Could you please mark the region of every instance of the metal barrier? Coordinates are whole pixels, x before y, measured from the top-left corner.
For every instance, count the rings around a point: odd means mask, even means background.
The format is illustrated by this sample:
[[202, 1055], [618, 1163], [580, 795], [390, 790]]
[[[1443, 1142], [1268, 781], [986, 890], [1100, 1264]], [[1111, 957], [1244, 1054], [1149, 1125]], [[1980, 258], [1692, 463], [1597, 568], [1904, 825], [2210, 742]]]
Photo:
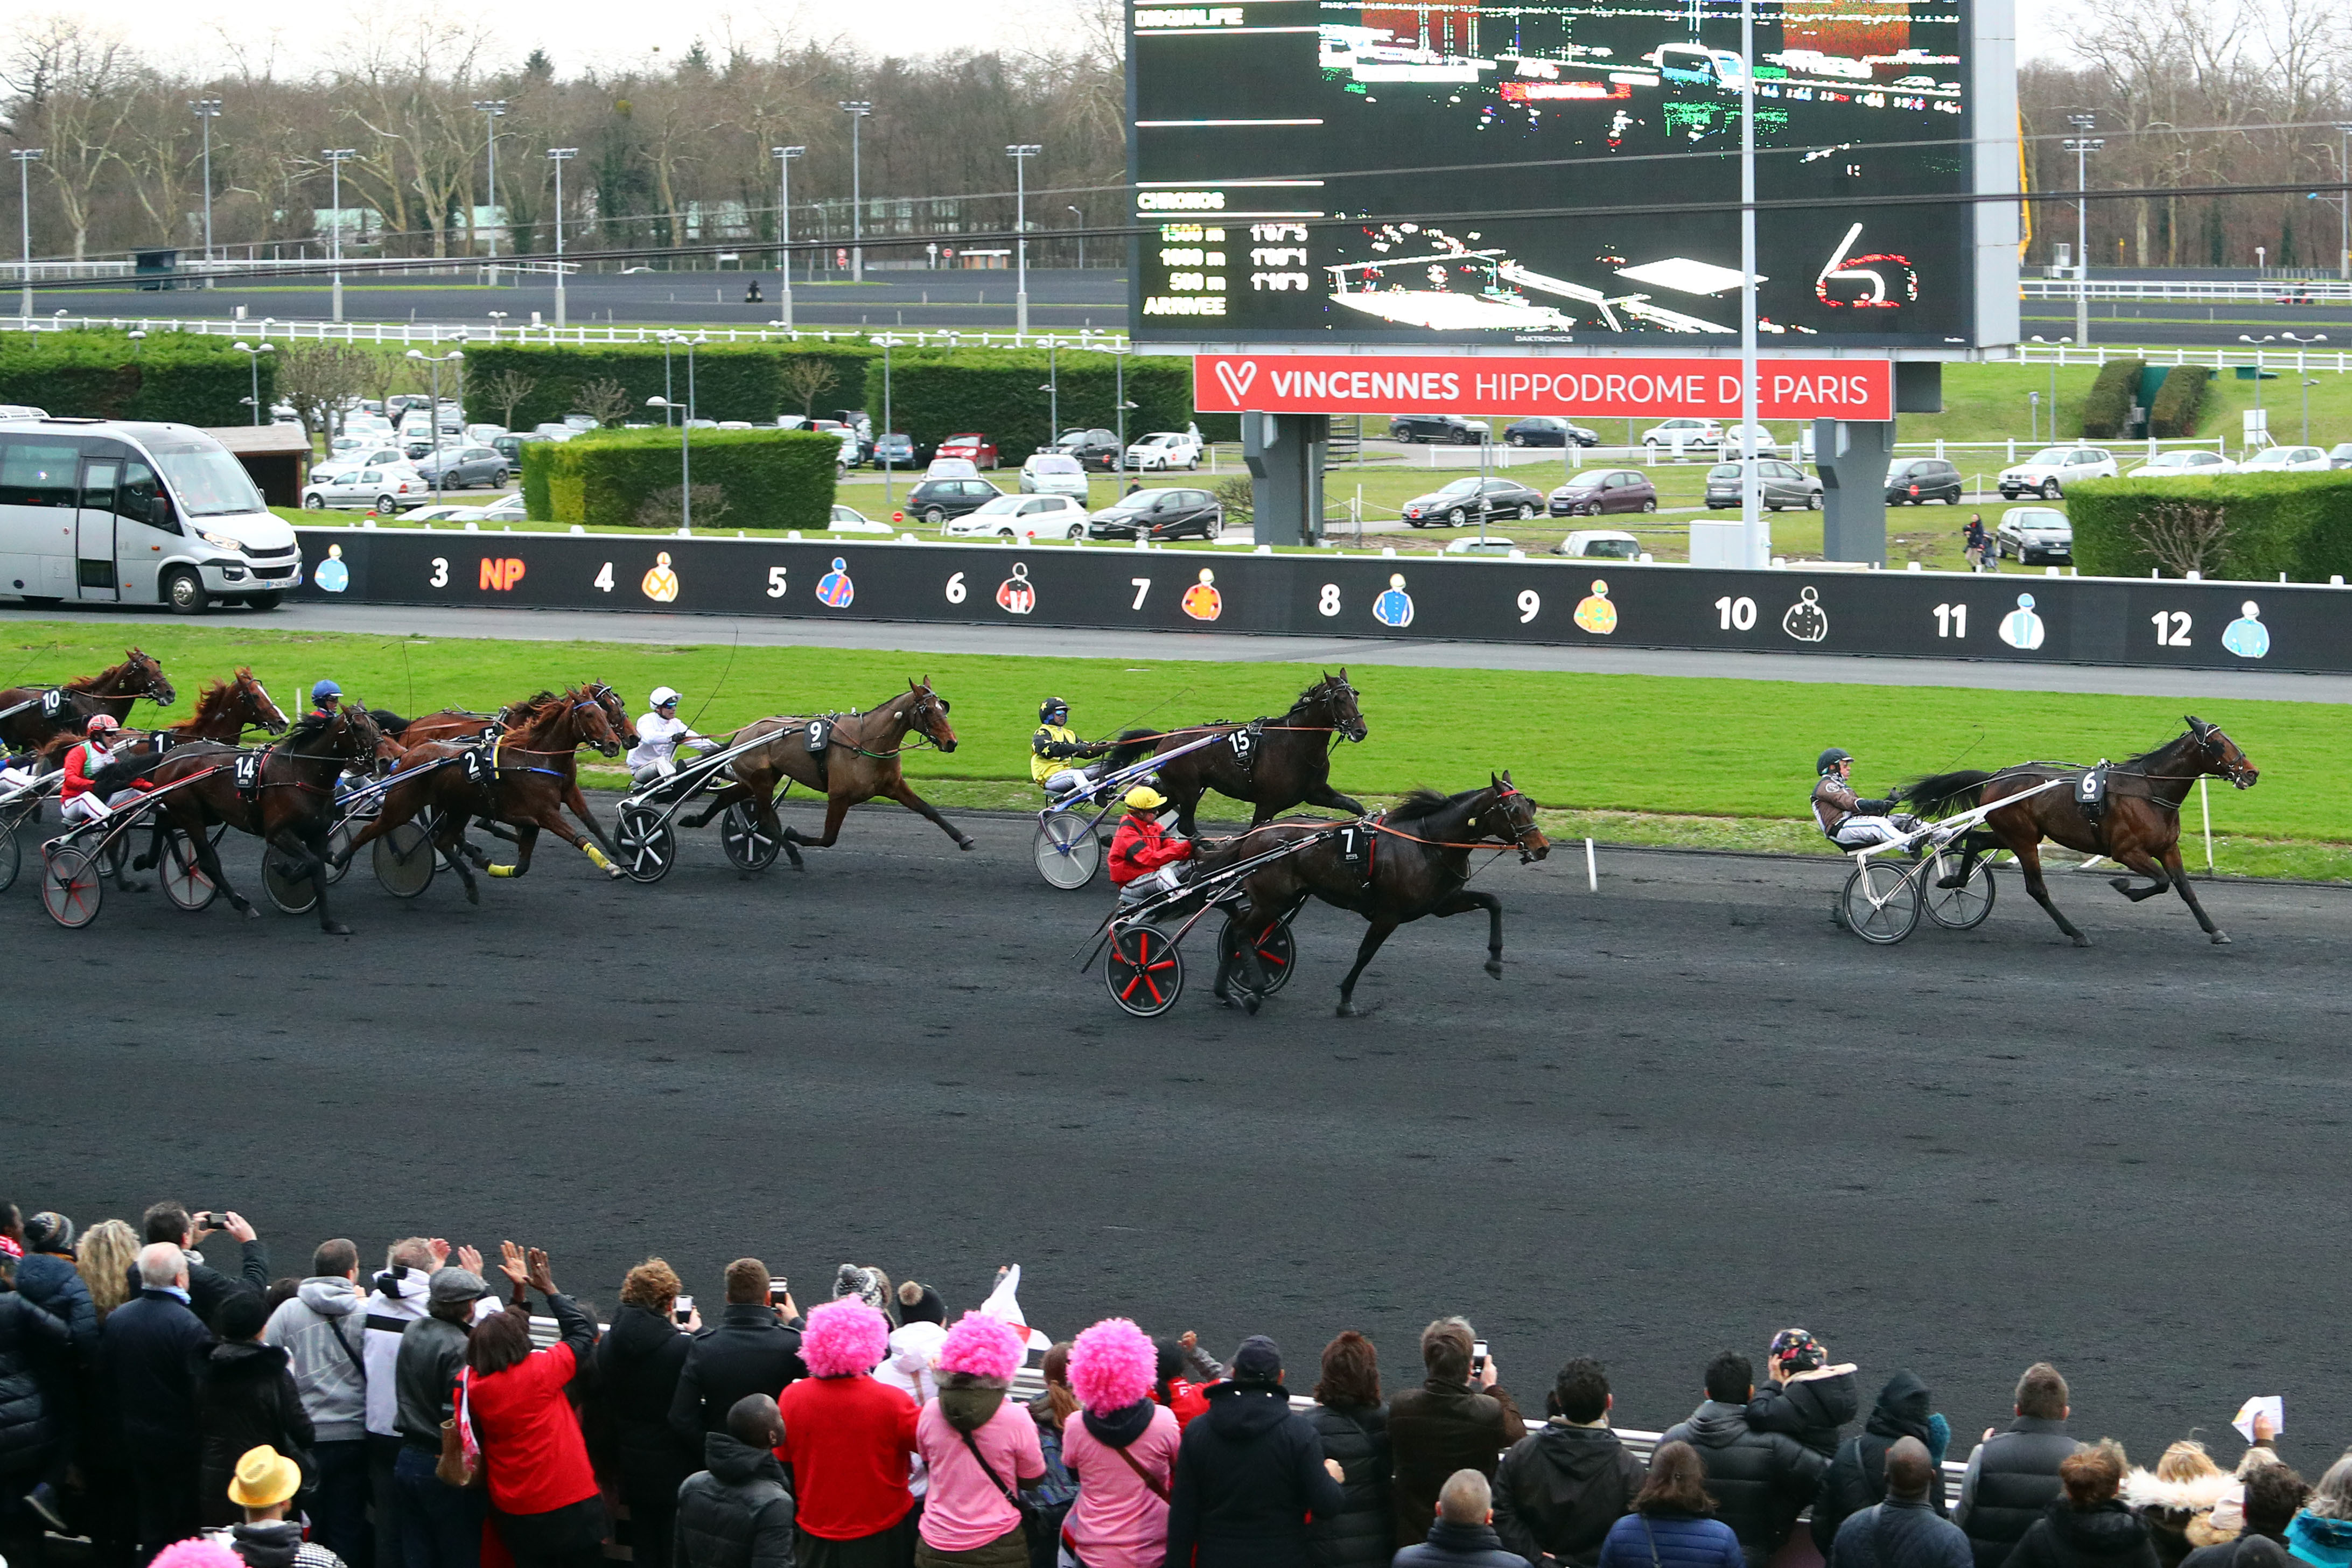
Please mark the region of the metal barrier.
[[[0, 331], [49, 331], [90, 329], [174, 332], [247, 339], [430, 345], [475, 342], [588, 346], [657, 343], [675, 325], [541, 325], [497, 323], [345, 322], [216, 318], [162, 318], [58, 314], [29, 317], [0, 316]], [[869, 342], [885, 333], [894, 346], [947, 348], [1050, 347], [1109, 352], [1126, 347], [1126, 333], [1091, 328], [1056, 333], [884, 328], [781, 328], [697, 325], [698, 342], [729, 343]], [[488, 270], [488, 263], [467, 263], [468, 270]], [[517, 270], [516, 264], [500, 262], [499, 270]]]

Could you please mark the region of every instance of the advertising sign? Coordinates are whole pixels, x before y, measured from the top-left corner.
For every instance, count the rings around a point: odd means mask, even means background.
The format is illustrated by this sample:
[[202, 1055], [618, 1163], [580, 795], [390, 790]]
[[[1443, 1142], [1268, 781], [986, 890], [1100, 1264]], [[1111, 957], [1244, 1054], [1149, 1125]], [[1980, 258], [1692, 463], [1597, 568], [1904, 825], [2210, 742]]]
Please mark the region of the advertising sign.
[[[1251, 354], [1200, 354], [1195, 357], [1195, 407], [1203, 412], [1500, 414], [1642, 418], [1684, 416], [1737, 420], [1741, 415], [1741, 377], [1738, 362], [1614, 357], [1577, 361], [1535, 357], [1435, 355]], [[1883, 422], [1895, 417], [1892, 363], [1886, 360], [1775, 359], [1759, 362], [1759, 417], [1779, 420], [1829, 418]]]

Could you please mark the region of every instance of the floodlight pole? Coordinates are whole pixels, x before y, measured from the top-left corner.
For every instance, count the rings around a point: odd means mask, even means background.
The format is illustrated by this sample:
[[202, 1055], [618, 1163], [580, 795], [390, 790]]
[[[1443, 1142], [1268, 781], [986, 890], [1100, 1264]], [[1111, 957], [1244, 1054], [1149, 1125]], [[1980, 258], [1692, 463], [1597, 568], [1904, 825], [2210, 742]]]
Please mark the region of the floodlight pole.
[[566, 325], [566, 298], [564, 271], [562, 171], [565, 163], [577, 156], [577, 147], [548, 149], [546, 155], [553, 164], [555, 174], [555, 204], [553, 212], [556, 263], [554, 307], [555, 325], [560, 328]]
[[224, 100], [216, 98], [205, 98], [190, 101], [191, 110], [200, 121], [203, 130], [203, 221], [204, 258], [206, 264], [206, 271], [203, 286], [209, 290], [215, 286], [209, 267], [213, 255], [212, 183], [210, 161], [213, 120], [219, 117]]
[[488, 269], [488, 282], [494, 288], [497, 281], [497, 226], [498, 206], [496, 179], [496, 121], [509, 111], [507, 101], [502, 100], [473, 100], [472, 109], [485, 114], [488, 127], [488, 204], [491, 221], [487, 236], [491, 266]]
[[1039, 154], [1043, 148], [1038, 144], [1007, 144], [1005, 152], [1016, 163], [1016, 342], [1026, 337], [1028, 331], [1028, 299], [1025, 278], [1026, 249], [1025, 226], [1025, 164], [1027, 160]]
[[10, 155], [18, 163], [20, 174], [21, 275], [22, 286], [20, 314], [28, 328], [32, 313], [29, 233], [29, 167], [31, 163], [41, 158], [45, 149], [13, 149]]
[[863, 282], [862, 219], [862, 180], [860, 160], [860, 126], [862, 120], [872, 113], [873, 104], [866, 100], [840, 100], [838, 107], [852, 117], [853, 205], [852, 282]]
[[2347, 189], [2339, 192], [2339, 259], [2340, 276], [2347, 280], [2352, 280], [2352, 122], [2338, 122], [2336, 127], [2340, 136], [2338, 180], [2347, 182]]
[[772, 155], [777, 160], [780, 172], [780, 241], [779, 257], [781, 278], [779, 299], [781, 325], [789, 334], [793, 327], [790, 246], [789, 167], [791, 162], [806, 154], [806, 146], [780, 146], [772, 148]]
[[1760, 475], [1753, 436], [1757, 419], [1758, 333], [1755, 129], [1754, 110], [1754, 0], [1742, 0], [1741, 8], [1741, 343], [1742, 384], [1738, 447], [1742, 467], [1741, 496], [1743, 535], [1748, 568], [1762, 569], [1769, 565], [1770, 540], [1760, 502]]
[[331, 167], [331, 200], [333, 215], [333, 226], [331, 242], [332, 266], [331, 278], [331, 319], [338, 323], [343, 320], [343, 279], [341, 270], [340, 180], [340, 164], [356, 155], [356, 149], [329, 149], [321, 153]]
[[2074, 153], [2078, 160], [2077, 201], [2078, 232], [2075, 260], [2077, 306], [2075, 340], [2078, 344], [2088, 343], [2088, 300], [2087, 203], [2086, 187], [2087, 154], [2103, 149], [2104, 140], [2086, 135], [2096, 124], [2096, 116], [2086, 112], [2068, 116], [2069, 121], [2081, 134], [2062, 143], [2065, 151]]

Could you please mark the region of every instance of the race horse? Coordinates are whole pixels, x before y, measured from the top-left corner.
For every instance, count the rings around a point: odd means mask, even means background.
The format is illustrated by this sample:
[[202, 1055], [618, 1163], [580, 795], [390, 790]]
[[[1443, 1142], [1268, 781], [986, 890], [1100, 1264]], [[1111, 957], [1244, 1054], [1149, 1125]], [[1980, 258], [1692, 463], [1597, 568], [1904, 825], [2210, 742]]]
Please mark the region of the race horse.
[[1547, 858], [1550, 846], [1538, 826], [1534, 803], [1515, 786], [1507, 770], [1482, 788], [1447, 796], [1427, 790], [1412, 791], [1387, 811], [1335, 830], [1331, 825], [1303, 822], [1273, 824], [1223, 840], [1201, 863], [1202, 875], [1285, 842], [1314, 841], [1245, 877], [1246, 907], [1232, 917], [1243, 933], [1256, 933], [1234, 952], [1221, 952], [1214, 994], [1226, 1000], [1230, 981], [1243, 979], [1242, 1005], [1254, 1014], [1268, 988], [1266, 940], [1311, 897], [1360, 914], [1370, 922], [1352, 967], [1340, 984], [1337, 1016], [1358, 1016], [1351, 995], [1360, 977], [1397, 926], [1431, 914], [1441, 918], [1483, 909], [1490, 920], [1487, 974], [1501, 977], [1502, 906], [1496, 895], [1468, 889], [1470, 856], [1484, 846], [1517, 849], [1522, 865]]
[[[527, 698], [489, 715], [451, 708], [406, 720], [386, 709], [372, 710], [380, 727], [404, 749], [433, 741], [457, 741], [478, 737], [487, 729], [505, 730], [509, 717], [533, 700]], [[635, 734], [620, 695], [607, 683], [600, 680], [584, 684], [580, 689], [596, 701], [614, 734], [625, 747]], [[574, 774], [562, 804], [608, 850], [614, 842], [593, 813]]]
[[[248, 728], [258, 728], [274, 736], [288, 729], [288, 721], [248, 667], [239, 667], [229, 682], [207, 680], [189, 717], [151, 732], [122, 731], [113, 748], [125, 761], [142, 753], [159, 757], [182, 745], [203, 741], [236, 745]], [[152, 821], [149, 852], [135, 863], [141, 870], [160, 864], [170, 825], [160, 813]], [[44, 747], [45, 759], [56, 765], [77, 738], [61, 732]], [[143, 885], [131, 880], [121, 858], [113, 859], [114, 886], [124, 891], [143, 891]]]
[[1223, 721], [1168, 731], [1130, 730], [1122, 733], [1108, 755], [1103, 771], [1111, 773], [1148, 756], [1163, 754], [1210, 733], [1224, 739], [1169, 761], [1159, 772], [1160, 789], [1178, 809], [1177, 833], [1192, 837], [1199, 800], [1209, 789], [1255, 806], [1252, 826], [1263, 826], [1294, 805], [1313, 805], [1364, 815], [1363, 805], [1330, 787], [1330, 751], [1339, 739], [1361, 743], [1369, 731], [1344, 666], [1336, 676], [1328, 673], [1301, 693], [1286, 715], [1242, 723]]
[[[551, 831], [614, 879], [622, 875], [604, 851], [619, 854], [592, 821], [589, 826], [604, 847], [583, 837], [564, 822], [562, 809], [577, 792], [577, 749], [591, 744], [610, 758], [622, 749], [600, 697], [576, 686], [562, 694], [541, 692], [507, 709], [505, 728], [488, 742], [473, 733], [463, 740], [425, 741], [403, 747], [378, 814], [332, 862], [340, 868], [364, 847], [429, 809], [431, 845], [460, 874], [469, 903], [481, 901], [468, 861], [496, 879], [527, 875], [540, 831]], [[492, 863], [464, 838], [466, 827], [474, 819], [511, 827], [518, 858], [511, 865]]]
[[[922, 678], [909, 678], [908, 689], [871, 709], [835, 717], [765, 717], [743, 727], [726, 744], [733, 746], [767, 737], [767, 744], [746, 752], [729, 764], [734, 782], [715, 792], [708, 807], [682, 826], [698, 828], [739, 801], [751, 803], [762, 831], [779, 841], [796, 870], [806, 868], [796, 847], [832, 847], [850, 806], [886, 795], [934, 824], [966, 851], [975, 843], [918, 795], [904, 776], [900, 760], [913, 734], [943, 752], [953, 752], [959, 744], [950, 720], [950, 704]], [[828, 805], [822, 837], [811, 838], [780, 824], [774, 811], [775, 795], [793, 782], [824, 796]], [[811, 749], [811, 728], [816, 727], [822, 746]]]
[[[1983, 826], [2018, 859], [2028, 892], [2077, 947], [2092, 943], [2053, 903], [2042, 874], [2038, 846], [2045, 838], [2089, 856], [2105, 856], [2153, 881], [2136, 887], [2127, 878], [2110, 879], [2110, 885], [2134, 903], [2176, 889], [2212, 942], [2224, 945], [2231, 940], [2203, 910], [2185, 871], [2179, 849], [2181, 804], [2199, 777], [2221, 777], [2242, 791], [2257, 783], [2260, 772], [2220, 727], [2188, 715], [2186, 733], [2148, 752], [2106, 765], [2105, 808], [2096, 822], [2088, 818], [2071, 788], [2048, 788], [1988, 816]], [[2032, 761], [1993, 772], [1965, 770], [1927, 776], [1897, 791], [1896, 798], [1927, 813], [1994, 804], [2054, 779], [2078, 778], [2089, 770], [2072, 764]], [[1966, 865], [1946, 880], [1956, 887], [1971, 868]]]
[[[327, 844], [335, 818], [335, 782], [346, 769], [374, 758], [383, 735], [365, 709], [355, 702], [332, 714], [306, 716], [257, 755], [249, 789], [239, 789], [235, 766], [239, 752], [233, 746], [201, 742], [177, 747], [152, 765], [127, 757], [100, 773], [101, 782], [115, 770], [150, 779], [158, 785], [206, 774], [167, 796], [158, 808], [174, 832], [189, 844], [203, 872], [236, 910], [253, 919], [260, 914], [227, 879], [207, 829], [221, 822], [260, 838], [284, 857], [290, 878], [307, 877], [313, 886], [320, 930], [327, 934], [351, 934], [328, 910]], [[152, 853], [137, 863], [142, 870], [156, 863]]]
[[0, 711], [22, 708], [0, 721], [0, 744], [12, 752], [41, 749], [62, 734], [79, 738], [88, 719], [100, 711], [107, 712], [120, 721], [126, 718], [135, 701], [144, 699], [168, 708], [176, 699], [176, 692], [157, 661], [137, 647], [131, 647], [122, 661], [94, 675], [69, 681], [58, 688], [65, 699], [55, 716], [44, 712], [40, 700], [50, 687], [14, 687], [0, 691]]

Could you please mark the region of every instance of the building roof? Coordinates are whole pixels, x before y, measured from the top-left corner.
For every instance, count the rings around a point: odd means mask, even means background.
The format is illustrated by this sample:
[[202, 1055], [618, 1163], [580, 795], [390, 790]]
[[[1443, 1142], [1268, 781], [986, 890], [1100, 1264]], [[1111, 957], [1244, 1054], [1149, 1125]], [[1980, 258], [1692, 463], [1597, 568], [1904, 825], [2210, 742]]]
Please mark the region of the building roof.
[[310, 437], [301, 426], [295, 424], [271, 424], [256, 426], [250, 426], [207, 428], [203, 432], [215, 439], [231, 453], [242, 456], [309, 456], [312, 450]]

